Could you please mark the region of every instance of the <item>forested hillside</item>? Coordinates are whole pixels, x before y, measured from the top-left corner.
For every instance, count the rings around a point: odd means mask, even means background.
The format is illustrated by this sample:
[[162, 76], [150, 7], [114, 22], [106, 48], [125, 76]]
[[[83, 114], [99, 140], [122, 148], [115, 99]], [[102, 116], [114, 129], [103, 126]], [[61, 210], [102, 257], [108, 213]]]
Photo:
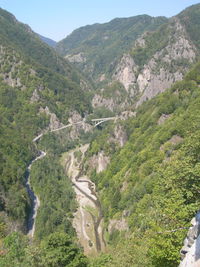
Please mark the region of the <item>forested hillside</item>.
[[56, 41], [53, 40], [49, 38], [45, 37], [41, 35], [39, 35], [40, 39], [51, 47], [55, 47], [56, 45]]
[[[72, 67], [67, 61], [57, 55], [54, 50], [41, 41], [37, 34], [36, 34], [27, 26], [17, 21], [14, 16], [4, 10], [0, 10], [1, 27], [0, 31], [2, 52], [1, 55], [3, 61], [5, 56], [9, 56], [13, 53], [12, 50], [17, 54], [16, 59], [18, 62], [13, 61], [12, 57], [4, 62], [4, 68], [2, 71], [3, 77], [7, 74], [7, 78], [4, 77], [4, 80], [10, 82], [10, 85], [16, 84], [9, 75], [14, 76], [13, 80], [17, 80], [17, 73], [13, 73], [12, 64], [21, 64], [22, 61], [33, 68], [33, 73], [31, 73], [34, 77], [34, 70], [35, 72], [36, 76], [42, 79], [43, 84], [41, 86], [45, 88], [46, 87], [52, 91], [52, 96], [48, 97], [48, 93], [44, 96], [48, 98], [48, 103], [53, 101], [50, 108], [55, 109], [57, 109], [56, 115], [62, 116], [58, 107], [55, 108], [55, 103], [59, 102], [65, 105], [65, 112], [63, 107], [62, 110], [62, 114], [71, 109], [76, 107], [79, 112], [83, 112], [85, 108], [90, 105], [87, 102], [87, 98], [84, 99], [83, 90], [81, 89], [90, 89], [90, 86], [84, 78], [84, 77], [79, 74], [77, 70]], [[7, 52], [3, 51], [4, 47], [11, 50]], [[38, 94], [39, 88], [33, 88], [36, 89]], [[51, 97], [55, 99], [50, 100]], [[64, 114], [65, 118], [66, 114]]]
[[[34, 247], [28, 253], [24, 262], [25, 250], [28, 245], [28, 239], [20, 233], [26, 234], [28, 217], [32, 206], [30, 199], [25, 187], [28, 165], [39, 153], [37, 145], [32, 142], [35, 136], [43, 132], [68, 122], [70, 112], [76, 111], [82, 115], [90, 110], [89, 98], [85, 96], [84, 90], [89, 90], [90, 85], [83, 76], [67, 62], [56, 54], [54, 50], [42, 42], [37, 35], [27, 26], [19, 22], [9, 13], [1, 9], [0, 14], [0, 111], [0, 140], [0, 251], [1, 257], [0, 266], [27, 266], [36, 261], [31, 257]], [[42, 207], [38, 217], [37, 240], [49, 240], [46, 244], [51, 252], [52, 241], [63, 247], [71, 246], [69, 249], [70, 259], [65, 257], [63, 261], [73, 261], [79, 254], [79, 249], [72, 241], [75, 235], [70, 219], [76, 207], [73, 191], [70, 182], [59, 165], [57, 155], [49, 152], [48, 157], [43, 162], [41, 167], [39, 163], [33, 167], [32, 176], [33, 174], [32, 184], [39, 195], [46, 195], [45, 199], [41, 199]], [[51, 260], [45, 259], [41, 266], [49, 266]], [[38, 187], [40, 178], [42, 179], [46, 187]], [[51, 239], [49, 235], [57, 232]], [[44, 231], [44, 222], [48, 223]], [[80, 257], [85, 260], [80, 251]], [[52, 217], [47, 220], [49, 213]], [[44, 148], [48, 152], [48, 145]], [[53, 193], [56, 199], [51, 198]], [[68, 231], [68, 236], [63, 235]], [[1, 242], [5, 238], [3, 246]], [[14, 232], [19, 230], [19, 234]]]
[[[110, 247], [110, 257], [102, 257], [98, 262], [105, 260], [105, 266], [178, 266], [180, 259], [179, 252], [191, 220], [199, 209], [199, 181], [200, 177], [199, 162], [199, 153], [200, 149], [199, 136], [200, 115], [199, 111], [200, 95], [200, 63], [195, 68], [187, 74], [184, 80], [175, 84], [171, 89], [142, 105], [137, 111], [136, 117], [121, 123], [130, 137], [122, 149], [110, 150], [113, 130], [106, 131], [103, 135], [92, 142], [88, 156], [90, 158], [102, 151], [110, 158], [111, 162], [106, 170], [98, 174], [95, 170], [89, 169], [92, 178], [98, 188], [106, 222], [108, 243]], [[96, 261], [93, 266], [104, 266]], [[113, 221], [119, 222], [114, 225]]]

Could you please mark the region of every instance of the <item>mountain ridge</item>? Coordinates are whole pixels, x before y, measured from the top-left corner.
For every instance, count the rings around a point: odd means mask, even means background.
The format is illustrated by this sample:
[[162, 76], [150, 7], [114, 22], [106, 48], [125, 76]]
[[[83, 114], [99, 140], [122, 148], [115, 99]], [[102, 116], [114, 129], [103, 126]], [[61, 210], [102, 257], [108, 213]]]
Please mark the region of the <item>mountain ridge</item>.
[[[115, 19], [105, 24], [97, 24], [80, 28], [75, 31], [65, 39], [58, 43], [56, 50], [62, 54], [68, 60], [88, 75], [89, 75], [96, 85], [96, 89], [92, 101], [93, 108], [100, 108], [118, 112], [124, 110], [123, 100], [126, 105], [138, 107], [143, 102], [170, 87], [176, 81], [181, 80], [192, 64], [198, 60], [199, 56], [199, 29], [200, 5], [198, 4], [186, 9], [176, 16], [166, 19], [157, 17], [158, 22], [155, 26], [152, 20], [155, 19], [148, 16], [138, 16], [124, 19], [129, 23], [130, 33], [126, 28], [125, 35], [120, 36], [120, 29], [117, 24], [124, 25], [123, 19]], [[123, 36], [133, 36], [127, 39], [127, 46], [122, 46], [115, 39], [114, 35], [109, 36], [109, 29], [116, 29], [116, 36], [123, 39]], [[143, 24], [143, 28], [138, 31], [138, 27], [137, 20]], [[149, 24], [146, 29], [144, 19], [150, 20]], [[113, 94], [110, 98], [106, 97], [112, 89]], [[188, 24], [184, 23], [187, 17]], [[63, 53], [65, 47], [67, 54]]]
[[[156, 267], [177, 266], [180, 261], [179, 253], [191, 219], [199, 209], [200, 153], [200, 136], [199, 132], [200, 112], [200, 78], [199, 45], [200, 5], [195, 5], [171, 19], [149, 17], [141, 15], [127, 20], [115, 19], [105, 25], [102, 33], [100, 23], [85, 31], [79, 41], [83, 48], [90, 48], [90, 57], [86, 57], [77, 42], [75, 54], [70, 54], [66, 57], [73, 62], [75, 66], [60, 56], [40, 39], [28, 26], [18, 22], [14, 16], [0, 8], [0, 90], [0, 263], [1, 267], [14, 266], [49, 266], [102, 267], [141, 266]], [[26, 236], [28, 214], [32, 204], [25, 189], [28, 165], [37, 158], [39, 150], [45, 151], [46, 157], [35, 162], [31, 168], [30, 179], [32, 189], [41, 202], [35, 222], [36, 230], [31, 241]], [[78, 207], [72, 185], [78, 183], [87, 183], [87, 190], [98, 193], [97, 208], [84, 202], [76, 219], [78, 227], [73, 228], [72, 222]], [[100, 235], [106, 247], [102, 254], [87, 259], [78, 244], [77, 236], [88, 236], [84, 242], [90, 252], [94, 249]], [[91, 120], [106, 117], [113, 118], [93, 127]], [[101, 219], [100, 233], [96, 233], [96, 242], [93, 234], [93, 228], [97, 231]], [[69, 180], [73, 165], [75, 166], [72, 181]], [[105, 59], [106, 54], [113, 49], [114, 53]], [[83, 216], [80, 228], [78, 216]], [[89, 60], [96, 53], [95, 62]], [[93, 28], [99, 29], [93, 34]], [[37, 145], [31, 141], [36, 139]]]
[[57, 43], [57, 42], [52, 39], [51, 39], [47, 37], [41, 36], [43, 35], [38, 34], [41, 40], [43, 41], [50, 46], [54, 48], [55, 48], [55, 47]]

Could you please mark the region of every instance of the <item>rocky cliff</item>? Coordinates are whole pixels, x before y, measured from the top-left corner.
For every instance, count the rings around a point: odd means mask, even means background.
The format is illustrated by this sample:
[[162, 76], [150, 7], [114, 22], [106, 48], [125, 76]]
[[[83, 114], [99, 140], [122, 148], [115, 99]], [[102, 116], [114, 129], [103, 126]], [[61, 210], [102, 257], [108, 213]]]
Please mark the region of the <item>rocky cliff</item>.
[[[178, 18], [172, 18], [170, 22], [165, 26], [167, 29], [168, 35], [165, 41], [165, 45], [160, 49], [156, 51], [152, 55], [143, 65], [136, 64], [134, 58], [137, 59], [137, 54], [139, 50], [145, 51], [150, 49], [149, 44], [149, 39], [153, 37], [150, 35], [144, 35], [144, 38], [140, 37], [136, 42], [132, 54], [127, 54], [123, 56], [118, 64], [112, 77], [122, 83], [127, 91], [129, 90], [130, 96], [139, 95], [139, 98], [136, 105], [137, 106], [141, 105], [141, 103], [153, 97], [159, 93], [164, 91], [168, 88], [175, 82], [181, 80], [191, 64], [195, 62], [198, 52], [194, 44], [190, 39], [186, 30]], [[161, 28], [160, 30], [159, 29], [161, 35]]]
[[198, 212], [191, 222], [192, 225], [189, 230], [187, 236], [184, 241], [184, 245], [182, 249], [181, 250], [181, 257], [182, 259], [180, 264], [179, 267], [196, 267], [200, 266], [200, 212]]
[[[163, 18], [151, 18], [143, 16], [139, 17], [123, 19], [116, 19], [104, 25], [99, 24], [80, 28], [58, 44], [57, 48], [65, 57], [82, 70], [94, 80], [97, 86], [92, 102], [94, 108], [104, 107], [112, 111], [116, 112], [117, 109], [121, 111], [135, 103], [136, 108], [144, 102], [171, 87], [174, 82], [182, 80], [184, 75], [195, 61], [196, 62], [199, 52], [198, 39], [198, 24], [200, 27], [200, 22], [198, 18], [194, 19], [194, 6], [187, 9], [180, 14], [167, 20]], [[119, 83], [118, 87], [122, 86], [126, 97], [121, 98], [118, 93], [105, 97], [105, 93], [115, 80]], [[200, 5], [195, 5], [195, 11], [198, 15], [200, 11]], [[139, 31], [137, 27], [140, 21], [143, 29]], [[111, 53], [110, 47], [114, 48]], [[120, 91], [121, 96], [123, 91]], [[188, 24], [184, 21], [188, 21]]]

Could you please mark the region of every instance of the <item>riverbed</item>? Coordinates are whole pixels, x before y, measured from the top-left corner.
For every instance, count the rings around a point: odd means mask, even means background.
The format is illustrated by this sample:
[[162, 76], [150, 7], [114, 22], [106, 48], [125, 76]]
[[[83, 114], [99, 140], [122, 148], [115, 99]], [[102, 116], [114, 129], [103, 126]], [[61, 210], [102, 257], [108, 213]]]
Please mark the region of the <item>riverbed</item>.
[[[103, 219], [100, 202], [99, 202], [94, 183], [87, 176], [82, 173], [82, 165], [84, 158], [84, 156], [89, 146], [88, 144], [87, 144], [65, 153], [62, 158], [62, 162], [65, 168], [66, 173], [71, 180], [76, 194], [76, 198], [78, 205], [77, 211], [74, 214], [73, 225], [76, 230], [77, 236], [81, 245], [84, 249], [84, 253], [87, 255], [94, 255], [100, 252], [105, 250], [105, 243], [103, 235]], [[79, 153], [79, 157], [75, 156]]]

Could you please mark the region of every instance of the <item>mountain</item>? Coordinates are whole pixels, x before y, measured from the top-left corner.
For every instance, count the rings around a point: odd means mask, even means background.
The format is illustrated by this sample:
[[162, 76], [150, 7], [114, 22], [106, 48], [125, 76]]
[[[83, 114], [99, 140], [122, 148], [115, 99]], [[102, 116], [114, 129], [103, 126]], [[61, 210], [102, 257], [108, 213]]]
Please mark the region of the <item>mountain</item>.
[[51, 39], [38, 34], [41, 40], [47, 44], [49, 45], [49, 46], [54, 48], [56, 46], [57, 42]]
[[[26, 189], [27, 176], [30, 171], [28, 167], [33, 160], [40, 154], [39, 149], [33, 139], [41, 133], [46, 134], [44, 138], [48, 144], [45, 148], [46, 151], [50, 150], [51, 145], [58, 147], [53, 152], [49, 151], [48, 157], [43, 160], [44, 165], [32, 166], [32, 176], [34, 182], [34, 172], [43, 174], [43, 182], [45, 182], [45, 193], [39, 191], [41, 188], [35, 190], [47, 197], [42, 200], [43, 205], [38, 216], [38, 224], [42, 224], [47, 223], [46, 230], [42, 232], [42, 228], [38, 227], [37, 239], [41, 239], [58, 230], [71, 232], [69, 239], [75, 234], [69, 219], [76, 206], [70, 181], [66, 177], [59, 164], [58, 151], [69, 145], [71, 139], [62, 144], [61, 149], [56, 141], [56, 134], [48, 135], [47, 133], [67, 123], [73, 113], [79, 113], [80, 118], [85, 113], [89, 113], [91, 109], [87, 93], [90, 88], [90, 84], [70, 63], [63, 59], [51, 48], [42, 42], [38, 36], [27, 26], [17, 21], [13, 15], [0, 8], [0, 112], [0, 186], [0, 251], [6, 251], [5, 247], [2, 247], [2, 238], [15, 231], [19, 231], [25, 234], [27, 231], [27, 221], [33, 207]], [[54, 204], [52, 206], [48, 196], [52, 193], [52, 189], [57, 197], [53, 200]], [[11, 262], [4, 260], [0, 259], [0, 266], [12, 266]], [[51, 212], [51, 217], [46, 223], [46, 215]], [[58, 205], [64, 205], [58, 212]], [[59, 216], [59, 222], [54, 220], [56, 216]], [[65, 180], [65, 187], [62, 186]], [[47, 175], [42, 172], [50, 173]]]
[[15, 17], [6, 11], [1, 8], [1, 13], [0, 22], [2, 26], [0, 30], [1, 40], [2, 46], [4, 43], [7, 47], [9, 45], [16, 48], [15, 49], [21, 53], [25, 56], [30, 58], [43, 66], [61, 74], [67, 74], [69, 78], [72, 72], [72, 67], [64, 60], [56, 54], [54, 50], [41, 41], [37, 34], [32, 31], [30, 27], [24, 24], [17, 21]]
[[[145, 15], [124, 19], [117, 19], [105, 24], [97, 24], [80, 28], [76, 30], [70, 35], [56, 45], [56, 50], [77, 66], [93, 79], [98, 89], [94, 94], [92, 102], [94, 108], [105, 108], [115, 112], [122, 111], [128, 105], [132, 106], [134, 103], [137, 107], [143, 102], [170, 87], [176, 81], [181, 80], [192, 64], [195, 63], [199, 55], [199, 45], [200, 5], [198, 4], [185, 10], [176, 16], [168, 19], [162, 17], [154, 18]], [[107, 96], [112, 90], [112, 96]], [[120, 99], [123, 99], [123, 105]]]
[[[57, 55], [55, 51], [47, 45], [41, 41], [37, 34], [36, 34], [27, 26], [17, 21], [13, 15], [2, 9], [0, 11], [0, 19], [1, 27], [0, 32], [2, 48], [14, 50], [14, 52], [19, 54], [16, 61], [20, 61], [19, 57], [27, 64], [32, 66], [32, 67], [36, 72], [36, 76], [43, 80], [43, 83], [52, 90], [58, 101], [68, 101], [69, 105], [74, 105], [76, 101], [77, 103], [77, 108], [81, 106], [78, 102], [81, 98], [87, 106], [85, 102], [82, 89], [88, 90], [90, 86], [85, 78], [79, 74], [77, 70], [70, 65], [67, 61]], [[17, 85], [17, 80], [12, 78], [12, 72], [14, 68], [15, 62], [8, 62], [7, 78], [3, 79], [10, 85]], [[36, 89], [38, 95], [40, 90]], [[52, 109], [56, 108], [54, 103]], [[4, 52], [1, 53], [5, 56]], [[3, 75], [5, 76], [6, 71]]]
[[155, 18], [145, 15], [138, 16], [129, 18], [117, 18], [107, 23], [103, 24], [97, 24], [85, 26], [80, 28], [76, 30], [62, 41], [58, 42], [56, 49], [61, 55], [66, 57], [72, 62], [74, 62], [81, 66], [89, 75], [95, 78], [112, 68], [111, 63], [114, 64], [115, 61], [121, 57], [123, 53], [131, 48], [134, 42], [140, 35], [146, 31], [150, 31], [154, 30], [159, 26], [167, 21], [166, 17], [161, 17]]
[[[180, 252], [191, 221], [199, 209], [198, 185], [200, 176], [199, 167], [199, 79], [200, 67], [199, 63], [188, 73], [191, 68], [199, 59], [199, 48], [200, 4], [188, 8], [173, 18], [166, 19], [151, 31], [147, 30], [139, 33], [129, 45], [118, 50], [114, 57], [110, 49], [110, 55], [106, 54], [110, 45], [102, 44], [102, 36], [107, 36], [105, 28], [110, 24], [101, 25], [97, 24], [80, 28], [58, 44], [57, 49], [63, 56], [82, 69], [94, 80], [97, 85], [93, 96], [92, 105], [97, 115], [100, 108], [110, 110], [117, 121], [113, 123], [107, 122], [101, 126], [101, 134], [92, 141], [86, 154], [82, 171], [83, 177], [90, 177], [97, 187], [104, 216], [105, 235], [108, 248], [108, 252], [92, 261], [93, 266], [178, 266], [180, 259]], [[188, 248], [196, 239], [199, 232], [193, 237], [190, 230], [188, 240], [188, 247], [182, 248], [182, 257], [187, 254]], [[116, 26], [116, 32], [121, 33], [117, 23], [118, 19], [111, 22]], [[197, 246], [192, 260], [195, 261], [199, 252]]]
[[[13, 15], [0, 8], [0, 186], [0, 266], [30, 266], [119, 267], [124, 266], [173, 267], [179, 265], [181, 249], [183, 262], [190, 256], [194, 263], [198, 258], [199, 221], [192, 219], [194, 227], [189, 229], [191, 219], [195, 217], [199, 209], [200, 151], [200, 90], [199, 36], [200, 12], [200, 4], [187, 9], [169, 20], [163, 17], [154, 18], [145, 15], [124, 19], [115, 19], [109, 23], [87, 26], [76, 30], [56, 47], [61, 55], [42, 41], [28, 26], [18, 22]], [[32, 224], [32, 237], [28, 232], [30, 224]], [[27, 183], [32, 191], [33, 197], [28, 189]], [[183, 240], [187, 236], [183, 246]]]
[[[92, 266], [145, 266], [161, 267], [170, 266], [178, 266], [180, 259], [180, 251], [187, 233], [191, 220], [197, 213], [200, 203], [199, 199], [200, 163], [199, 153], [200, 149], [199, 137], [200, 99], [200, 62], [185, 77], [182, 81], [175, 83], [169, 90], [142, 104], [136, 111], [133, 117], [124, 121], [117, 117], [115, 124], [110, 122], [102, 129], [102, 134], [91, 143], [84, 162], [83, 175], [91, 178], [97, 187], [104, 216], [105, 235], [108, 246], [107, 258], [104, 254], [96, 259]], [[188, 243], [184, 243], [183, 258], [191, 245], [196, 239], [199, 234], [199, 230], [195, 234], [189, 230]], [[199, 248], [191, 250], [190, 257], [191, 262], [195, 262], [198, 258]], [[195, 227], [199, 229], [198, 222]]]

